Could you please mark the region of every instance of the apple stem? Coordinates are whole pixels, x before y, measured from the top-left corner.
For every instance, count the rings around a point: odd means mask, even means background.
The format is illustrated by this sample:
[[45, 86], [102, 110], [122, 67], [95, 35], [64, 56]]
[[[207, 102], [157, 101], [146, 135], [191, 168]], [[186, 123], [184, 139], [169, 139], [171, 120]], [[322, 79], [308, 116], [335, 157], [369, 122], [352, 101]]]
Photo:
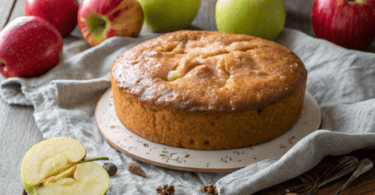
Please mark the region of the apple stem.
[[0, 61], [0, 73], [5, 77], [9, 77], [9, 72], [8, 74], [7, 67], [5, 66], [5, 62], [1, 60]]
[[107, 22], [103, 17], [96, 15], [92, 15], [89, 20], [88, 23], [89, 28], [91, 29], [95, 36], [101, 36], [107, 27], [108, 23]]
[[98, 157], [94, 158], [90, 158], [82, 160], [82, 163], [87, 162], [91, 162], [101, 160], [109, 160], [109, 158], [107, 157]]

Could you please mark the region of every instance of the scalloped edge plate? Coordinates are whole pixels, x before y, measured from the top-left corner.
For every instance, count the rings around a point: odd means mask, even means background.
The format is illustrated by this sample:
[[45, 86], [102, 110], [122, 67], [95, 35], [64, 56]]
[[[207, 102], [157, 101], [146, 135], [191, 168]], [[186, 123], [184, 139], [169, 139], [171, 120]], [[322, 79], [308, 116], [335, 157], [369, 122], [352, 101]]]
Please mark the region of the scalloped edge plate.
[[102, 96], [98, 102], [95, 111], [95, 117], [96, 123], [100, 132], [107, 141], [115, 148], [129, 156], [144, 162], [167, 168], [186, 171], [201, 172], [232, 172], [256, 162], [270, 158], [279, 157], [286, 153], [297, 142], [307, 135], [319, 128], [321, 121], [321, 114], [319, 105], [310, 94], [306, 91], [302, 112], [296, 123], [290, 130], [274, 139], [264, 143], [250, 147], [236, 149], [220, 150], [196, 150], [174, 147], [150, 141], [139, 136], [126, 128], [119, 120], [116, 114], [114, 106], [112, 89], [110, 87]]

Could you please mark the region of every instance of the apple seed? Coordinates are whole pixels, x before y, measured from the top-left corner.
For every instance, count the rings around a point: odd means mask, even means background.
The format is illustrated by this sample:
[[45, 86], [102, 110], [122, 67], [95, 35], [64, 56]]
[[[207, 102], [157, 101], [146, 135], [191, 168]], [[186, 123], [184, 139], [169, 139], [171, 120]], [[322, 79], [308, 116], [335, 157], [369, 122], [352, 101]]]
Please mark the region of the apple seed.
[[58, 170], [64, 170], [63, 172], [56, 174], [58, 175], [53, 175], [41, 180], [39, 185], [43, 185], [46, 183], [53, 183], [58, 181], [64, 178], [71, 177], [72, 177], [76, 169], [78, 164], [84, 163], [87, 162], [91, 162], [101, 160], [109, 160], [108, 157], [99, 157], [95, 158], [91, 158], [85, 159], [76, 163], [72, 164], [68, 164]]

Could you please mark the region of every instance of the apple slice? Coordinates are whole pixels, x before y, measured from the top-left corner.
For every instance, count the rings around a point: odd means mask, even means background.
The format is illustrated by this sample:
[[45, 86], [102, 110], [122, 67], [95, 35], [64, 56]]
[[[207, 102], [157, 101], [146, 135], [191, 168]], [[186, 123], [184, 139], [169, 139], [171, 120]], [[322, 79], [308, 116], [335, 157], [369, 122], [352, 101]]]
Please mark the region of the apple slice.
[[100, 158], [84, 160], [86, 154], [86, 150], [82, 143], [72, 138], [66, 137], [58, 137], [45, 140], [31, 147], [26, 153], [21, 166], [21, 180], [26, 192], [30, 195], [31, 194], [47, 195], [52, 194], [56, 195], [61, 194], [79, 195], [86, 194], [94, 195], [96, 194], [101, 195], [106, 194], [110, 181], [108, 173], [103, 167], [98, 164], [87, 161], [109, 159], [107, 158]]

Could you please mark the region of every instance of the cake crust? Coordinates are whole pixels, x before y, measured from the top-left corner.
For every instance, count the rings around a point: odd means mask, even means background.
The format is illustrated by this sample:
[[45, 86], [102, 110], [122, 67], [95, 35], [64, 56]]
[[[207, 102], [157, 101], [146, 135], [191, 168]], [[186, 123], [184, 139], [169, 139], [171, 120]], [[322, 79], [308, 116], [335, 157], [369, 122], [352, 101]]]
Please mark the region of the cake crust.
[[225, 111], [259, 109], [285, 98], [298, 90], [304, 83], [307, 77], [307, 73], [304, 66], [295, 54], [286, 48], [274, 42], [247, 35], [231, 34], [209, 31], [177, 31], [177, 32], [165, 34], [137, 45], [123, 53], [113, 64], [112, 72], [116, 85], [130, 93], [138, 96], [139, 100], [152, 104], [176, 108], [187, 111]]

